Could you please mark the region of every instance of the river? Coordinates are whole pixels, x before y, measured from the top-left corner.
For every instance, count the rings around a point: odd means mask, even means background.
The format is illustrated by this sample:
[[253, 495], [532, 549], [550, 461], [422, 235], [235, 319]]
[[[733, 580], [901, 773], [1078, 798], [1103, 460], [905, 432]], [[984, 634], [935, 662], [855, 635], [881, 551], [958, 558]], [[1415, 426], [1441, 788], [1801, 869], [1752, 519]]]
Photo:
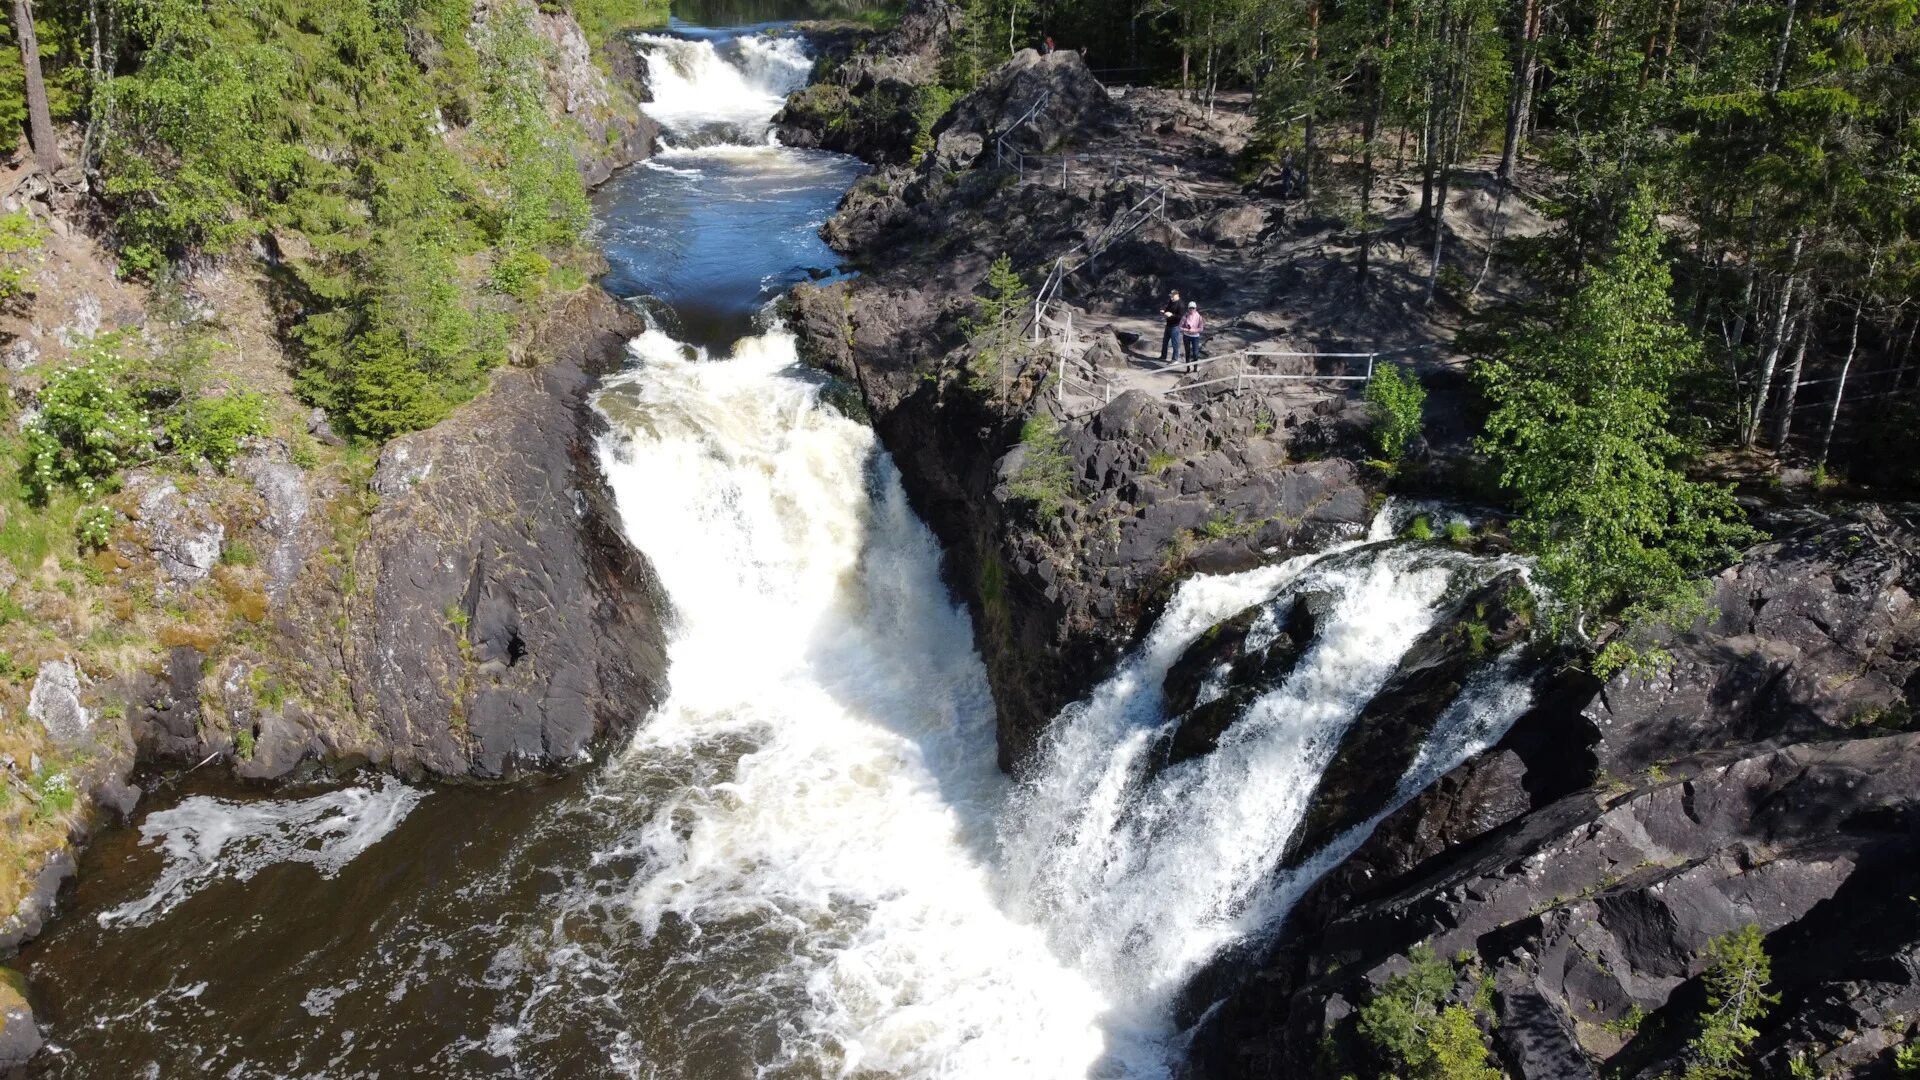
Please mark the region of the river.
[[[1339, 734], [1380, 687], [1457, 575], [1490, 572], [1474, 561], [1354, 538], [1353, 550], [1183, 584], [1135, 656], [1059, 720], [1038, 767], [1021, 787], [996, 770], [992, 703], [966, 615], [941, 584], [938, 549], [870, 429], [833, 411], [766, 308], [791, 283], [839, 271], [814, 231], [862, 168], [846, 157], [780, 148], [767, 133], [772, 112], [809, 69], [797, 37], [681, 25], [642, 38], [669, 149], [604, 186], [595, 202], [615, 293], [658, 297], [665, 309], [597, 399], [613, 430], [599, 451], [630, 540], [650, 556], [672, 601], [669, 700], [603, 763], [570, 780], [503, 791], [416, 788], [388, 778], [261, 793], [211, 784], [153, 796], [132, 828], [109, 830], [85, 852], [80, 883], [52, 930], [22, 956], [54, 1045], [35, 1067], [42, 1076], [901, 1078], [1167, 1077], [1181, 1050], [1172, 1005], [1185, 982], [1221, 949], [1268, 930], [1309, 875], [1275, 876], [1274, 865]], [[1207, 757], [1167, 770], [1146, 769], [1145, 752], [1164, 725], [1158, 685], [1178, 653], [1223, 617], [1310, 587], [1338, 599], [1300, 669]], [[1524, 686], [1496, 676], [1468, 689], [1402, 786], [1410, 793], [1501, 731], [1525, 703]]]

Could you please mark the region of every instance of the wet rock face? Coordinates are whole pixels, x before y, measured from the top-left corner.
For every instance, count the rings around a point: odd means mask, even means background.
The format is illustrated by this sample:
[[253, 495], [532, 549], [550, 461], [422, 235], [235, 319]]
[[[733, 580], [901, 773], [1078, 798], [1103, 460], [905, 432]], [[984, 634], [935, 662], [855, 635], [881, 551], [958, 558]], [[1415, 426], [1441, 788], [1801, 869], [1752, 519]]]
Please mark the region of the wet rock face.
[[68, 851], [60, 850], [51, 855], [34, 876], [34, 884], [12, 914], [0, 921], [0, 951], [10, 955], [24, 942], [38, 935], [52, 914], [60, 888], [75, 872], [75, 861]]
[[1313, 640], [1328, 597], [1313, 595], [1256, 605], [1209, 629], [1170, 666], [1162, 685], [1167, 715], [1179, 717], [1164, 749], [1164, 766], [1176, 765], [1213, 751], [1226, 730], [1243, 716], [1248, 705], [1282, 684]]
[[[1363, 1074], [1366, 1050], [1351, 1017], [1412, 946], [1427, 941], [1442, 955], [1470, 952], [1494, 978], [1495, 1047], [1509, 1076], [1529, 1077], [1661, 1076], [1672, 1070], [1703, 1006], [1700, 952], [1713, 937], [1752, 924], [1764, 933], [1781, 1002], [1759, 1027], [1757, 1075], [1786, 1075], [1796, 1054], [1839, 1075], [1878, 1075], [1920, 1011], [1920, 910], [1909, 899], [1920, 887], [1920, 736], [1909, 732], [1920, 622], [1906, 617], [1920, 532], [1900, 511], [1868, 511], [1801, 529], [1759, 548], [1716, 581], [1718, 618], [1668, 643], [1683, 664], [1655, 680], [1619, 678], [1596, 691], [1562, 675], [1503, 741], [1385, 820], [1362, 848], [1313, 887], [1294, 911], [1263, 968], [1230, 995], [1194, 1039], [1195, 1076], [1306, 1075], [1326, 1044], [1342, 1048]], [[1624, 1020], [1646, 1013], [1636, 1032]]]
[[131, 734], [144, 760], [176, 764], [192, 764], [205, 755], [202, 749], [200, 688], [205, 655], [189, 644], [169, 648], [161, 674], [138, 679], [126, 695], [130, 703], [127, 713]]
[[1520, 573], [1512, 569], [1470, 590], [1449, 606], [1433, 627], [1414, 642], [1380, 691], [1366, 705], [1343, 736], [1338, 750], [1320, 777], [1302, 825], [1289, 842], [1291, 866], [1388, 807], [1399, 783], [1450, 706], [1459, 698], [1469, 679], [1522, 639], [1531, 624], [1518, 610], [1527, 588]]
[[[616, 362], [639, 320], [595, 291], [575, 299], [544, 346], [556, 359], [537, 370], [499, 375], [489, 396], [435, 428], [390, 443], [372, 482], [383, 498], [358, 562], [369, 588], [352, 609], [345, 666], [358, 710], [374, 727], [369, 754], [405, 771], [494, 778], [522, 769], [564, 766], [581, 759], [595, 739], [642, 719], [664, 694], [663, 599], [643, 556], [626, 543], [592, 453], [599, 420], [585, 401], [600, 365]], [[287, 742], [298, 739], [299, 719], [281, 716]]]

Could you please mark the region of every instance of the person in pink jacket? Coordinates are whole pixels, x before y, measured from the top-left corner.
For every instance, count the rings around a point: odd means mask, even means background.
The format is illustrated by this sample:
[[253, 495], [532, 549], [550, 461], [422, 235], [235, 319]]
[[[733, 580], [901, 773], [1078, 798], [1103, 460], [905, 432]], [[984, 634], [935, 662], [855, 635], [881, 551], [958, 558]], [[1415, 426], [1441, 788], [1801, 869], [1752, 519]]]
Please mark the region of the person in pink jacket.
[[1196, 302], [1189, 302], [1186, 311], [1179, 324], [1179, 328], [1184, 341], [1187, 364], [1185, 371], [1192, 374], [1199, 357], [1200, 343], [1204, 330], [1204, 321]]

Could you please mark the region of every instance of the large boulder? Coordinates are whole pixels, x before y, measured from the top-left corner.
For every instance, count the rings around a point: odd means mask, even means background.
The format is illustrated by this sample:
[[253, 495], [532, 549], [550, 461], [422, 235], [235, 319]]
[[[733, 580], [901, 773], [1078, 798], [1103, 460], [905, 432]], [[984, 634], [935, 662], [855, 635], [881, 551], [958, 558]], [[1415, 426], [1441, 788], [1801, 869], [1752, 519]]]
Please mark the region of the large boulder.
[[1920, 549], [1908, 510], [1870, 507], [1847, 518], [1800, 529], [1760, 546], [1714, 580], [1716, 615], [1706, 626], [1667, 643], [1675, 661], [1644, 677], [1620, 677], [1582, 714], [1598, 733], [1599, 766], [1618, 777], [1709, 747], [1735, 742], [1781, 743], [1840, 735], [1909, 712], [1920, 670]]
[[215, 509], [202, 496], [183, 493], [173, 480], [152, 473], [137, 473], [125, 485], [132, 502], [136, 531], [148, 553], [155, 559], [171, 583], [177, 586], [190, 586], [206, 579], [218, 562], [225, 537], [225, 527]]
[[26, 998], [24, 980], [8, 969], [0, 968], [0, 1071], [21, 1065], [38, 1052], [44, 1043], [31, 1008]]
[[977, 134], [988, 144], [983, 158], [991, 162], [993, 141], [1004, 136], [1011, 147], [1025, 153], [1052, 153], [1073, 142], [1108, 130], [1121, 121], [1123, 113], [1077, 52], [1063, 50], [1046, 56], [1028, 48], [989, 74], [978, 88], [955, 105], [933, 132], [937, 139]]
[[41, 664], [30, 692], [28, 714], [41, 725], [54, 745], [67, 750], [75, 750], [90, 745], [94, 739], [94, 714], [81, 701], [82, 681], [78, 668], [69, 660], [48, 660]]

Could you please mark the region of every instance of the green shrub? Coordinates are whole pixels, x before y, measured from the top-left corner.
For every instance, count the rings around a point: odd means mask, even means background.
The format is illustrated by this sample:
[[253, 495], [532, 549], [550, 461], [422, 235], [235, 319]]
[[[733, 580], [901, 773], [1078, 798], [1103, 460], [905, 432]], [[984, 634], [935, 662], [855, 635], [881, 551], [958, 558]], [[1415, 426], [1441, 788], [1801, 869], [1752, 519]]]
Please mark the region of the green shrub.
[[1449, 541], [1457, 546], [1464, 546], [1470, 543], [1472, 539], [1471, 527], [1464, 521], [1456, 519], [1449, 522], [1446, 527], [1446, 534]]
[[74, 350], [76, 362], [49, 375], [40, 394], [39, 413], [24, 426], [28, 460], [27, 478], [34, 498], [43, 503], [59, 485], [75, 488], [90, 498], [122, 469], [145, 461], [153, 452], [152, 420], [134, 379], [133, 365], [121, 354], [119, 338], [110, 336], [87, 340]]
[[234, 740], [236, 755], [243, 760], [251, 760], [254, 754], [256, 741], [253, 731], [249, 728], [243, 728], [235, 733]]
[[1780, 998], [1764, 991], [1770, 977], [1770, 962], [1759, 927], [1751, 924], [1711, 939], [1702, 954], [1708, 965], [1702, 977], [1707, 993], [1708, 1009], [1698, 1021], [1698, 1030], [1686, 1047], [1687, 1065], [1683, 1080], [1743, 1080], [1749, 1073], [1742, 1065], [1749, 1046], [1760, 1034], [1752, 1025], [1763, 1017]]
[[929, 84], [918, 88], [914, 102], [913, 111], [916, 123], [916, 132], [912, 147], [910, 164], [917, 167], [934, 145], [933, 129], [962, 95], [960, 92], [937, 84]]
[[35, 778], [34, 787], [39, 799], [35, 816], [43, 821], [50, 820], [71, 812], [77, 804], [78, 794], [69, 776], [63, 771], [44, 770]]
[[1435, 535], [1427, 515], [1419, 515], [1412, 520], [1405, 532], [1406, 538], [1422, 542], [1431, 541]]
[[517, 250], [504, 254], [494, 267], [489, 279], [494, 288], [524, 302], [531, 302], [539, 298], [546, 288], [552, 268], [550, 260], [536, 251]]
[[108, 545], [117, 515], [108, 506], [96, 505], [83, 509], [76, 521], [75, 532], [81, 547], [89, 549], [103, 549]]
[[1018, 334], [1018, 324], [1030, 302], [1030, 295], [1024, 282], [1014, 269], [1009, 255], [1002, 254], [991, 265], [985, 280], [987, 295], [979, 299], [977, 308], [963, 325], [976, 352], [969, 363], [971, 388], [983, 392], [993, 386], [996, 377], [1003, 377], [1005, 365], [1022, 353], [1024, 343]]
[[1365, 389], [1364, 397], [1374, 417], [1373, 440], [1380, 457], [1396, 464], [1403, 460], [1410, 443], [1420, 433], [1426, 392], [1416, 377], [1397, 365], [1385, 364], [1376, 367]]
[[1474, 1000], [1475, 1009], [1447, 1002], [1459, 975], [1455, 965], [1438, 956], [1424, 943], [1408, 951], [1409, 971], [1390, 977], [1360, 1011], [1359, 1030], [1371, 1046], [1405, 1080], [1499, 1080], [1500, 1072], [1489, 1063], [1489, 1055], [1474, 1010], [1488, 1007], [1484, 989]]
[[24, 210], [0, 215], [0, 305], [26, 294], [46, 234]]
[[1025, 449], [1024, 459], [1009, 486], [1012, 496], [1031, 505], [1037, 517], [1046, 522], [1059, 517], [1072, 497], [1070, 461], [1064, 449], [1064, 438], [1057, 422], [1045, 411], [1034, 414], [1022, 427], [1021, 443]]
[[258, 394], [242, 392], [186, 399], [166, 420], [164, 426], [176, 452], [189, 458], [202, 458], [223, 471], [239, 453], [241, 439], [268, 433], [264, 398]]

